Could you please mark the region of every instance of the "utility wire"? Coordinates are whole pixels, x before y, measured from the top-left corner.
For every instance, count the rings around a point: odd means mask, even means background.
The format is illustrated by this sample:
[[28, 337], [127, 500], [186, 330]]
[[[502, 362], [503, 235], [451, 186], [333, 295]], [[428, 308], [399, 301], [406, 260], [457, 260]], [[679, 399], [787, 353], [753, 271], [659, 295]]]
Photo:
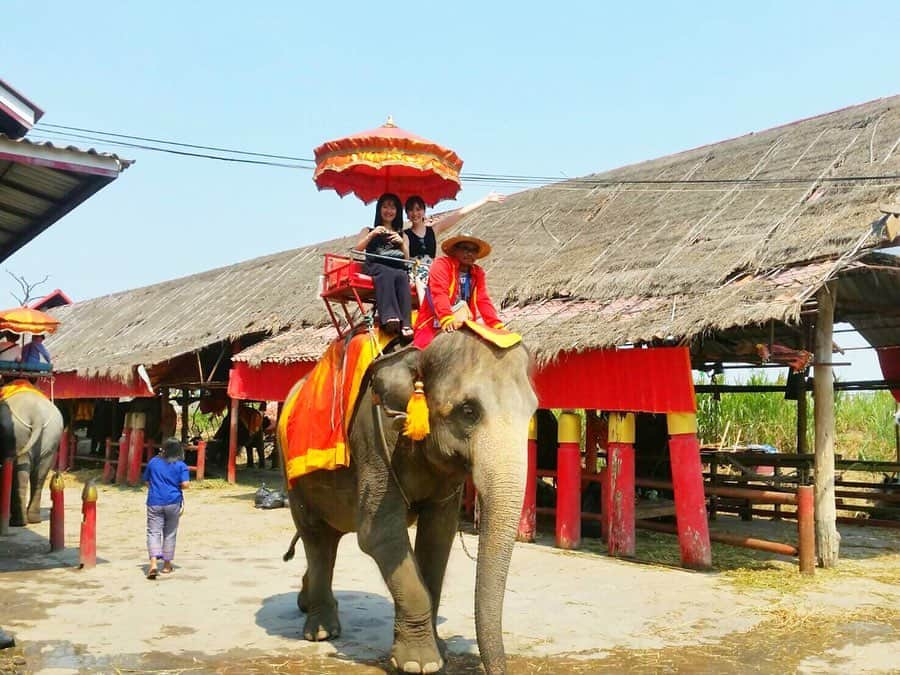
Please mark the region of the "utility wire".
[[100, 131], [76, 127], [44, 123], [40, 123], [36, 126], [41, 130], [50, 131], [44, 127], [63, 130], [79, 132], [88, 134], [105, 136], [160, 144], [234, 154], [310, 163], [315, 164], [314, 159], [249, 151], [187, 143], [162, 139]]
[[[564, 178], [549, 176], [505, 174], [495, 174], [472, 172], [459, 175], [468, 182], [515, 187], [526, 187], [551, 184], [572, 189], [590, 189], [598, 187], [629, 186], [661, 186], [684, 185], [710, 186], [761, 185], [768, 186], [809, 184], [814, 183], [851, 184], [880, 182], [900, 180], [900, 174], [842, 176], [838, 177], [768, 177], [704, 179], [700, 178], [668, 179]], [[44, 134], [52, 134], [61, 138], [72, 138], [144, 150], [197, 158], [248, 164], [310, 170], [314, 169], [314, 159], [234, 149], [102, 131], [63, 125], [41, 123], [34, 129]], [[250, 157], [265, 158], [257, 160], [181, 150], [145, 144], [150, 143]], [[265, 160], [284, 160], [305, 163], [297, 164]], [[130, 139], [127, 141], [110, 139]], [[128, 141], [142, 141], [138, 143]]]

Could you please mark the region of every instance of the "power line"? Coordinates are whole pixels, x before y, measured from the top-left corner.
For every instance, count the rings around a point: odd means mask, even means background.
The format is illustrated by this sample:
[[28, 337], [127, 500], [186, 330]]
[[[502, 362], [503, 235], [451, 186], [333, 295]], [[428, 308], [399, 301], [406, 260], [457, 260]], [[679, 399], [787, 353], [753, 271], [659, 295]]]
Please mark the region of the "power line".
[[[591, 189], [599, 187], [632, 186], [654, 187], [680, 185], [713, 186], [743, 186], [756, 185], [765, 186], [806, 185], [818, 183], [841, 184], [876, 183], [900, 180], [900, 174], [843, 176], [835, 177], [787, 177], [655, 179], [591, 178], [562, 178], [555, 176], [473, 173], [463, 173], [459, 176], [467, 182], [512, 187], [528, 187], [552, 184], [558, 187], [572, 189]], [[35, 129], [41, 133], [54, 135], [64, 139], [77, 139], [131, 148], [196, 158], [284, 168], [312, 170], [315, 163], [313, 159], [300, 157], [235, 149], [95, 130], [72, 126], [41, 123]], [[235, 155], [239, 157], [179, 150], [146, 143]], [[269, 160], [285, 160], [304, 164], [295, 164]], [[264, 159], [254, 160], [241, 157], [256, 157]], [[143, 141], [138, 143], [128, 141]]]
[[234, 154], [301, 162], [315, 163], [314, 159], [241, 150], [181, 142], [162, 139], [94, 130], [84, 128], [44, 123], [38, 123], [37, 128], [44, 131], [44, 127], [104, 136], [155, 143], [160, 144]]

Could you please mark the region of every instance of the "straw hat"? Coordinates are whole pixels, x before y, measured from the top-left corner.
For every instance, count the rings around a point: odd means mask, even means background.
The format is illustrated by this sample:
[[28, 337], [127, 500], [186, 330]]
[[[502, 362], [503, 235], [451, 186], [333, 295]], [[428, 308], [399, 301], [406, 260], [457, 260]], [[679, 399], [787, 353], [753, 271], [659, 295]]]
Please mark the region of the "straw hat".
[[476, 259], [480, 259], [485, 257], [491, 253], [491, 247], [487, 242], [468, 233], [463, 233], [449, 238], [442, 242], [441, 247], [442, 251], [448, 256], [452, 255], [452, 251], [455, 246], [460, 243], [470, 243], [476, 245], [479, 249], [476, 255]]

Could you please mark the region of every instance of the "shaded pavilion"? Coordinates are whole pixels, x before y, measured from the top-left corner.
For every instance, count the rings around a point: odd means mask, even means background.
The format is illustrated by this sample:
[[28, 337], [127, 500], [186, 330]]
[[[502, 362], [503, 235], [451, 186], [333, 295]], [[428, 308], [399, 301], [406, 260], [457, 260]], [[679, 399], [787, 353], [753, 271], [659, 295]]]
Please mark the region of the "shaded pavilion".
[[[694, 368], [707, 370], [719, 363], [754, 361], [756, 343], [815, 351], [817, 490], [820, 557], [825, 565], [835, 561], [831, 328], [835, 320], [849, 322], [885, 354], [898, 345], [898, 259], [881, 251], [894, 240], [897, 218], [889, 211], [900, 199], [900, 97], [891, 97], [638, 164], [518, 193], [467, 216], [450, 234], [464, 230], [491, 241], [495, 252], [484, 261], [491, 291], [510, 327], [524, 336], [539, 369], [548, 371], [577, 359], [608, 358], [608, 353], [671, 350], [683, 353]], [[236, 372], [233, 397], [254, 400], [274, 394], [261, 388], [282, 368], [304, 368], [322, 344], [317, 333], [327, 321], [317, 294], [322, 254], [347, 252], [352, 236], [54, 310], [64, 326], [51, 343], [62, 370], [134, 384], [142, 366], [153, 386], [228, 386], [228, 371]], [[618, 414], [626, 431], [635, 412], [662, 412], [650, 404], [604, 398], [586, 386], [566, 388], [553, 407], [599, 409]], [[652, 385], [658, 374], [652, 370], [633, 370], [626, 379]], [[581, 367], [586, 382], [604, 382], [604, 371]], [[235, 356], [270, 335], [267, 346]], [[674, 412], [687, 415], [689, 429], [694, 407]]]

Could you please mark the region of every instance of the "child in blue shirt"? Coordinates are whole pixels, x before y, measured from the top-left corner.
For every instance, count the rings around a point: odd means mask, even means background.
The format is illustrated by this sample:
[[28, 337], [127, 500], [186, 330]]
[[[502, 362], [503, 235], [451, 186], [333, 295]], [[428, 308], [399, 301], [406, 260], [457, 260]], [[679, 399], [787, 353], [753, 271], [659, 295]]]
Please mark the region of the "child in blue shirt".
[[147, 579], [156, 579], [158, 572], [157, 566], [159, 557], [164, 561], [162, 573], [167, 574], [173, 571], [172, 562], [174, 558], [177, 531], [181, 513], [183, 509], [183, 491], [189, 485], [189, 470], [183, 459], [183, 449], [180, 442], [175, 438], [165, 441], [163, 454], [152, 458], [144, 471], [143, 479], [149, 486], [147, 498], [147, 542], [150, 564]]

